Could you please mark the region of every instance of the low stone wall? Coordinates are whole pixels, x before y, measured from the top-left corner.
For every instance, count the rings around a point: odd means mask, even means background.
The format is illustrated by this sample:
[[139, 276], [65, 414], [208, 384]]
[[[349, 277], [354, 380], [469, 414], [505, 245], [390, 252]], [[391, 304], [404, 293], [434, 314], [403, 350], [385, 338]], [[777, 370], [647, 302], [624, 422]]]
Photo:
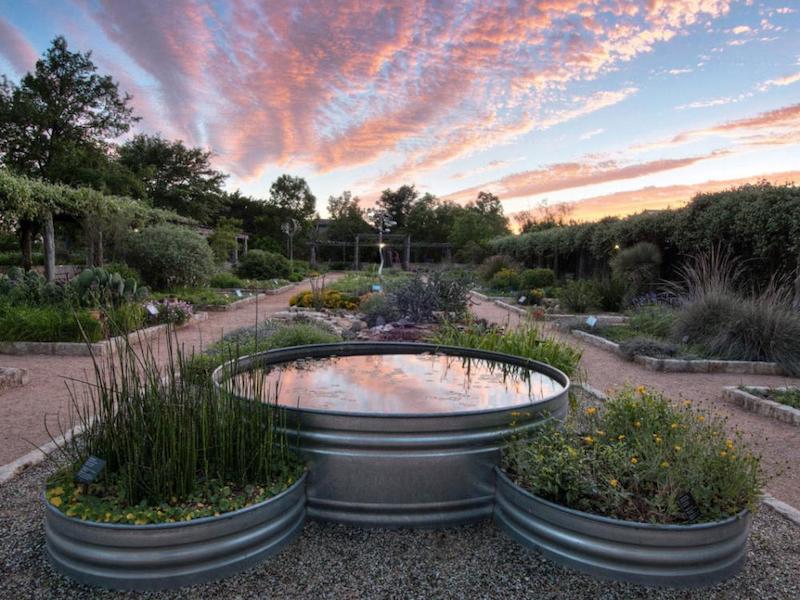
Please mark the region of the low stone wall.
[[[786, 375], [782, 367], [776, 363], [755, 361], [731, 361], [711, 359], [684, 359], [658, 358], [639, 355], [635, 355], [633, 361], [649, 371], [666, 372], [697, 373], [720, 373], [766, 375]], [[571, 333], [585, 343], [614, 353], [623, 356], [619, 348], [619, 344], [596, 335], [580, 330], [572, 330]]]
[[[88, 344], [81, 342], [38, 342], [24, 341], [12, 342], [0, 341], [0, 354], [21, 355], [87, 356], [103, 356], [113, 352], [117, 345], [124, 342], [124, 336], [119, 336], [110, 339]], [[127, 341], [132, 344], [148, 340], [157, 336], [167, 329], [167, 325], [158, 325], [132, 332], [127, 337]], [[203, 312], [193, 314], [191, 320], [183, 326], [189, 325], [193, 321], [202, 321], [208, 319], [208, 314]]]
[[787, 423], [791, 425], [800, 427], [800, 410], [753, 394], [749, 390], [766, 391], [771, 389], [785, 391], [790, 388], [782, 387], [772, 388], [760, 386], [747, 386], [743, 389], [732, 386], [726, 386], [722, 393], [724, 399], [732, 401], [746, 410]]
[[25, 385], [29, 383], [30, 377], [27, 369], [8, 367], [0, 367], [0, 393], [10, 389]]

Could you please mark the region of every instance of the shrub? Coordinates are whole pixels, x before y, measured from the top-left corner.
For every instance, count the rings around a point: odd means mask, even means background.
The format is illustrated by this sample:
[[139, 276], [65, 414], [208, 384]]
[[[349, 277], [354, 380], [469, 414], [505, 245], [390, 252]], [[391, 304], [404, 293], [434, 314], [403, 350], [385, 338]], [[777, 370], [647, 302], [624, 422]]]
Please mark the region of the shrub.
[[555, 273], [551, 269], [543, 268], [537, 268], [535, 269], [525, 269], [520, 273], [519, 278], [521, 289], [534, 289], [544, 288], [555, 285]]
[[490, 288], [498, 290], [509, 291], [515, 291], [520, 289], [520, 279], [518, 273], [510, 269], [504, 268], [494, 274], [490, 280], [489, 283]]
[[158, 300], [179, 300], [199, 308], [210, 306], [224, 306], [234, 301], [234, 297], [228, 296], [213, 289], [205, 288], [182, 287], [172, 289], [167, 292], [154, 293], [153, 297]]
[[123, 262], [111, 262], [104, 265], [106, 271], [114, 273], [119, 273], [123, 280], [133, 279], [138, 282], [142, 281], [142, 275], [135, 269]]
[[620, 277], [612, 276], [594, 280], [595, 288], [599, 296], [599, 308], [604, 311], [611, 312], [616, 312], [621, 310], [626, 304], [626, 297], [628, 292], [627, 285], [624, 279]]
[[301, 292], [293, 296], [289, 302], [290, 306], [296, 306], [306, 308], [317, 308], [354, 310], [358, 308], [359, 300], [358, 296], [349, 296], [339, 291], [331, 289], [326, 289], [321, 292], [322, 302], [319, 302], [312, 291]]
[[629, 328], [641, 334], [657, 338], [669, 338], [675, 318], [675, 310], [661, 305], [646, 305], [635, 310], [631, 313], [627, 324]]
[[376, 326], [382, 318], [384, 323], [396, 320], [399, 315], [398, 310], [391, 298], [383, 293], [371, 293], [362, 297], [359, 307], [359, 311], [365, 315], [365, 319], [369, 326]]
[[469, 297], [470, 283], [469, 279], [461, 273], [455, 273], [433, 272], [424, 277], [418, 273], [397, 286], [392, 295], [400, 315], [414, 322], [432, 322], [434, 318], [434, 313], [439, 312], [458, 317], [463, 315], [466, 311]]
[[481, 279], [486, 282], [490, 281], [496, 273], [504, 269], [508, 269], [512, 271], [518, 271], [521, 267], [512, 257], [505, 255], [494, 255], [485, 259], [478, 268], [478, 274]]
[[560, 289], [559, 299], [566, 307], [569, 310], [576, 313], [583, 313], [600, 305], [601, 299], [600, 295], [594, 283], [589, 280], [575, 280], [569, 282]]
[[250, 250], [248, 254], [242, 257], [236, 269], [236, 273], [239, 277], [255, 279], [267, 279], [282, 278], [291, 280], [292, 272], [288, 259], [280, 254], [258, 250]]
[[58, 342], [84, 342], [84, 333], [89, 342], [96, 342], [104, 338], [103, 326], [99, 321], [91, 317], [87, 311], [83, 310], [72, 311], [64, 307], [13, 305], [0, 305], [0, 340], [7, 341]]
[[167, 289], [180, 286], [196, 286], [205, 284], [214, 270], [214, 259], [212, 251], [203, 237], [187, 228], [164, 224], [147, 228], [131, 236], [127, 253], [128, 263], [140, 272], [145, 282], [156, 289]]
[[698, 522], [715, 522], [756, 507], [763, 483], [758, 458], [747, 446], [738, 432], [725, 436], [726, 424], [721, 418], [693, 410], [690, 401], [676, 406], [660, 395], [641, 388], [625, 389], [607, 400], [602, 407], [573, 405], [566, 427], [562, 430], [553, 424], [545, 425], [530, 437], [512, 441], [504, 450], [503, 466], [515, 482], [536, 495], [566, 507], [614, 518], [647, 523], [678, 524], [688, 522], [675, 498], [690, 491], [700, 513]]
[[549, 336], [543, 335], [539, 329], [532, 325], [528, 324], [506, 331], [472, 322], [465, 327], [445, 323], [431, 338], [432, 343], [499, 352], [540, 361], [559, 369], [569, 376], [575, 375], [582, 354], [571, 346]]
[[111, 335], [123, 335], [141, 329], [147, 321], [147, 313], [142, 305], [135, 303], [126, 303], [115, 307], [111, 307], [106, 310], [106, 316], [107, 322]]
[[678, 350], [677, 345], [658, 339], [646, 337], [634, 337], [620, 341], [619, 348], [621, 353], [629, 360], [633, 360], [636, 355], [648, 356], [655, 358], [671, 358], [677, 356]]
[[209, 286], [213, 288], [239, 288], [246, 287], [244, 281], [232, 273], [226, 272], [215, 274], [209, 281]]
[[643, 287], [654, 282], [658, 278], [662, 259], [661, 251], [655, 244], [648, 242], [640, 242], [630, 247], [621, 250], [609, 261], [612, 271], [615, 275], [628, 281], [633, 290], [638, 291]]

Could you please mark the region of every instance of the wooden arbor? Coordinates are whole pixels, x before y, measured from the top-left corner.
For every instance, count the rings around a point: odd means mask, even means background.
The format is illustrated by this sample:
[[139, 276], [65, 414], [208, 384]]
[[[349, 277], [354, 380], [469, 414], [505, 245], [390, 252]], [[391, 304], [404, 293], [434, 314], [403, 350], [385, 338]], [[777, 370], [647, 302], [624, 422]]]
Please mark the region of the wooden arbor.
[[[327, 247], [354, 248], [354, 266], [356, 270], [360, 269], [361, 261], [360, 253], [363, 248], [378, 249], [378, 234], [367, 233], [355, 234], [353, 242], [320, 240], [313, 240], [308, 242], [310, 263], [313, 267], [317, 262], [318, 247]], [[445, 253], [445, 261], [449, 263], [452, 259], [452, 247], [451, 243], [427, 242], [413, 242], [410, 235], [401, 233], [391, 234], [383, 233], [383, 240], [388, 242], [402, 240], [401, 266], [405, 271], [410, 268], [412, 248], [434, 248], [443, 249]], [[387, 245], [384, 251], [390, 249]]]

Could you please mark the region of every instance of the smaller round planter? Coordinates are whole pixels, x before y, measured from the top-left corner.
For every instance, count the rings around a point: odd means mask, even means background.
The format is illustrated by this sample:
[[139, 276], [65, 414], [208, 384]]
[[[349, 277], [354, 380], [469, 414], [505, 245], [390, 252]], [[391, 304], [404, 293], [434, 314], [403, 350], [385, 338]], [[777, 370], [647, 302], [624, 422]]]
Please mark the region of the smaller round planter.
[[299, 535], [305, 520], [306, 474], [281, 494], [255, 505], [216, 517], [207, 517], [187, 522], [136, 526], [85, 521], [66, 516], [41, 497], [45, 507], [45, 534], [48, 554], [52, 564], [57, 571], [83, 584], [122, 590], [147, 591], [169, 589], [206, 582], [233, 574], [251, 566], [277, 552]]
[[656, 525], [620, 520], [586, 513], [561, 506], [535, 496], [515, 484], [500, 469], [496, 469], [496, 499], [494, 521], [514, 539], [523, 545], [537, 549], [556, 562], [597, 576], [655, 586], [692, 587], [707, 585], [729, 578], [739, 571], [746, 557], [746, 544], [752, 520], [750, 512], [745, 510], [735, 516], [719, 522], [690, 525]]

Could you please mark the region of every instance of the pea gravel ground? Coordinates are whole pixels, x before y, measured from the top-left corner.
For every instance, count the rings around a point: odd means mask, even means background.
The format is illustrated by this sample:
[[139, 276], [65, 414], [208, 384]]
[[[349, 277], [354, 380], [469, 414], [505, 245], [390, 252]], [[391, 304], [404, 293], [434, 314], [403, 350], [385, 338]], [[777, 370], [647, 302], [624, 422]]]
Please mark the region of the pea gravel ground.
[[36, 497], [52, 467], [41, 463], [0, 486], [0, 599], [124, 598], [247, 599], [253, 598], [374, 599], [456, 598], [461, 599], [495, 598], [602, 599], [610, 598], [687, 599], [800, 599], [800, 528], [765, 506], [756, 515], [746, 567], [737, 577], [714, 587], [691, 591], [660, 590], [593, 579], [554, 564], [536, 552], [523, 549], [494, 528], [491, 522], [439, 531], [366, 530], [309, 521], [300, 537], [281, 553], [254, 568], [220, 582], [188, 588], [175, 592], [138, 595], [96, 590], [80, 586], [54, 573], [46, 558], [42, 520], [44, 515]]

